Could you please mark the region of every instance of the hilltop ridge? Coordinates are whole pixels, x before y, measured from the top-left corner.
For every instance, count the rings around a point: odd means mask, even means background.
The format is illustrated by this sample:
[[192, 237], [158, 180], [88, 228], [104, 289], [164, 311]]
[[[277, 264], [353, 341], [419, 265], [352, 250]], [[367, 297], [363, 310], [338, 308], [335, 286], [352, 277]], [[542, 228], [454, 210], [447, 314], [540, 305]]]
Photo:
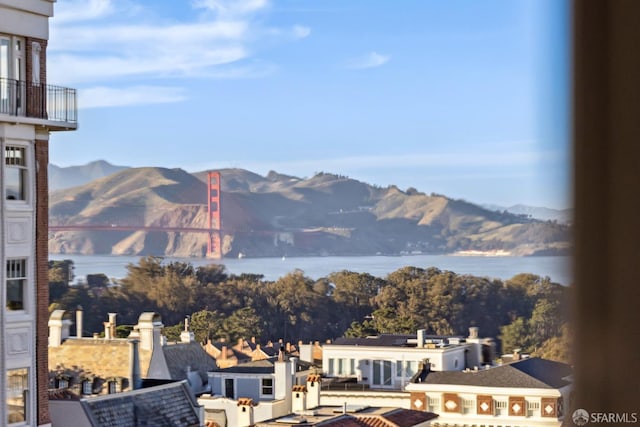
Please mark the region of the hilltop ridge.
[[[243, 169], [221, 169], [223, 250], [224, 256], [249, 256], [356, 255], [417, 253], [450, 253], [458, 251], [500, 251], [514, 255], [565, 254], [569, 247], [569, 226], [549, 221], [539, 221], [528, 216], [490, 210], [463, 200], [455, 200], [439, 194], [427, 194], [412, 188], [404, 191], [395, 186], [383, 188], [332, 173], [320, 172], [309, 178], [300, 178], [271, 171], [265, 177]], [[52, 224], [117, 224], [127, 221], [132, 224], [162, 227], [206, 228], [206, 172], [190, 173], [180, 169], [146, 167], [123, 169], [75, 187], [50, 192], [50, 215]], [[49, 250], [53, 253], [187, 256], [205, 256], [207, 243], [206, 234], [151, 231], [94, 231], [57, 231], [49, 240]]]

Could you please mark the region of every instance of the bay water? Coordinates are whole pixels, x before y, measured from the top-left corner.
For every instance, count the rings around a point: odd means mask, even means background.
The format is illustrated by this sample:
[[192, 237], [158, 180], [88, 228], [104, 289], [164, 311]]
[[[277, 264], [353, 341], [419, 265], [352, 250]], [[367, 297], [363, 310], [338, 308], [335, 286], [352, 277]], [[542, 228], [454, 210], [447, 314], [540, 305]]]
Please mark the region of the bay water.
[[[225, 266], [227, 273], [239, 275], [243, 273], [263, 275], [265, 280], [275, 280], [295, 270], [301, 270], [307, 276], [314, 280], [342, 270], [364, 273], [383, 278], [390, 273], [405, 266], [425, 268], [433, 267], [458, 273], [506, 280], [520, 273], [532, 273], [543, 277], [548, 276], [554, 282], [569, 286], [572, 282], [570, 268], [571, 257], [565, 256], [516, 257], [510, 256], [417, 255], [405, 256], [353, 256], [349, 257], [335, 256], [312, 257], [262, 258], [232, 258], [217, 260], [198, 258], [178, 258], [164, 257], [165, 262], [177, 261], [190, 263], [196, 267], [211, 264], [221, 264]], [[141, 256], [86, 255], [49, 254], [51, 260], [71, 259], [75, 267], [74, 273], [76, 280], [84, 281], [87, 274], [102, 273], [113, 279], [121, 279], [127, 275], [127, 265], [132, 264], [137, 265]]]

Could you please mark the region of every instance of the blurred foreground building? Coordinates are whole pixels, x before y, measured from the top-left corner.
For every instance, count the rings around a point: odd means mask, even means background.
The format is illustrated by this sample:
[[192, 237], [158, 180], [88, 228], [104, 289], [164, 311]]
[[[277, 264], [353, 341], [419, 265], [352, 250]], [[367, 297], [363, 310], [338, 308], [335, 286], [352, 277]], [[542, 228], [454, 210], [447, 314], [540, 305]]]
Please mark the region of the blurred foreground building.
[[53, 0], [0, 0], [0, 142], [4, 160], [1, 165], [0, 236], [0, 261], [5, 265], [0, 271], [0, 277], [4, 285], [1, 295], [0, 336], [1, 347], [0, 362], [0, 425], [49, 425], [47, 350], [48, 291], [48, 181], [47, 176], [49, 136], [51, 131], [75, 130], [77, 126], [76, 90], [49, 85], [47, 81], [46, 54], [49, 31], [48, 19], [53, 16]]

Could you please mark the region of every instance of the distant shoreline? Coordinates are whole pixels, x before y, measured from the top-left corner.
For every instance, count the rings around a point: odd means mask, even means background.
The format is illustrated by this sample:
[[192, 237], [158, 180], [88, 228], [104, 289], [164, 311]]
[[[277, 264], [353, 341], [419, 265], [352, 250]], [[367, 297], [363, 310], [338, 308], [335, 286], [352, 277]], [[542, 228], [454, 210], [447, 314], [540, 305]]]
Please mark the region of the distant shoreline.
[[497, 257], [514, 256], [512, 252], [503, 250], [492, 250], [488, 251], [472, 250], [463, 250], [461, 251], [457, 251], [451, 254], [453, 256], [476, 256], [493, 257]]

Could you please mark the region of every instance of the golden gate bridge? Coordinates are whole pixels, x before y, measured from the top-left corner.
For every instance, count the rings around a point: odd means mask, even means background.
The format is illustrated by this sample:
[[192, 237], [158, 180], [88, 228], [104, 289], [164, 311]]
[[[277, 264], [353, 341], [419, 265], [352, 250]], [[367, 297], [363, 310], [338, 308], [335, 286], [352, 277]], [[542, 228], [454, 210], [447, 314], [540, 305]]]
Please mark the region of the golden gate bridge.
[[207, 227], [187, 227], [126, 225], [118, 224], [49, 224], [49, 232], [68, 231], [137, 231], [160, 232], [193, 233], [206, 233], [208, 236], [207, 243], [207, 257], [220, 259], [222, 258], [221, 237], [221, 181], [220, 171], [209, 171], [207, 179]]

